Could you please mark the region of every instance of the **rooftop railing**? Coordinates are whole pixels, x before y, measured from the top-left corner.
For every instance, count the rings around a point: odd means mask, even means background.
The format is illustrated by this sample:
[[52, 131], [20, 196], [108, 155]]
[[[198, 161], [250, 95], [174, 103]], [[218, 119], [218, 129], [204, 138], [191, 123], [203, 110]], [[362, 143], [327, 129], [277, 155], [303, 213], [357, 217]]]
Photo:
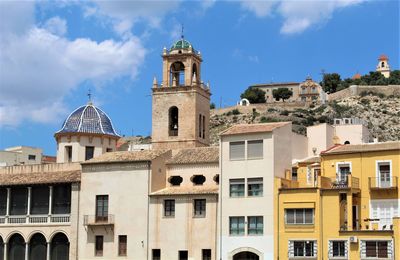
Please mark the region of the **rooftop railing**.
[[372, 189], [397, 189], [398, 187], [398, 177], [390, 177], [386, 178], [374, 177], [370, 177], [369, 180], [369, 188]]

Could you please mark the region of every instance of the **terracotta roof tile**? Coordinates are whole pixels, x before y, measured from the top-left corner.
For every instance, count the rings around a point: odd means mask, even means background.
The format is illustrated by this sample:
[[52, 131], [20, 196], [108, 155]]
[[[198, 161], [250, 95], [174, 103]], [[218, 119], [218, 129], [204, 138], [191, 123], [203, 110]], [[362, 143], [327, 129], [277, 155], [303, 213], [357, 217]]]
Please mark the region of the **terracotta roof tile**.
[[201, 194], [218, 194], [218, 186], [212, 187], [214, 186], [198, 186], [188, 187], [174, 186], [172, 187], [168, 187], [158, 191], [151, 193], [150, 195], [154, 196], [171, 195], [182, 195]]
[[219, 147], [199, 147], [197, 148], [181, 149], [177, 154], [167, 161], [168, 164], [185, 164], [208, 163], [218, 163], [219, 161]]
[[111, 152], [105, 153], [99, 156], [87, 161], [86, 161], [81, 164], [86, 164], [109, 163], [126, 162], [145, 161], [150, 161], [167, 152], [169, 151], [167, 150], [144, 150], [140, 151], [125, 151]]
[[321, 155], [352, 153], [364, 152], [383, 151], [396, 150], [400, 150], [400, 141], [393, 141], [393, 142], [371, 143], [366, 144], [350, 145], [342, 145], [334, 147], [333, 148], [328, 150], [321, 153]]
[[41, 184], [64, 183], [69, 183], [80, 182], [81, 174], [81, 170], [76, 170], [72, 171], [67, 171], [45, 172], [21, 173], [0, 173], [0, 185], [3, 186], [24, 185], [29, 184]]
[[292, 122], [278, 122], [276, 123], [272, 123], [252, 124], [241, 124], [235, 125], [220, 133], [220, 136], [233, 135], [240, 134], [257, 133], [266, 132], [270, 132], [276, 129], [289, 124]]

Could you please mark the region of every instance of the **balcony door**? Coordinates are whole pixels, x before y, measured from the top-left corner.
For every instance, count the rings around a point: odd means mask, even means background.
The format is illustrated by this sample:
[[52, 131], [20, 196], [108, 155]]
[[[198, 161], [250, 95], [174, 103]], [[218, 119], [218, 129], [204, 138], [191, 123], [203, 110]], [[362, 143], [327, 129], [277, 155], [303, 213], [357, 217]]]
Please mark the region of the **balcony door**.
[[379, 164], [378, 168], [379, 168], [378, 176], [379, 182], [379, 187], [382, 188], [386, 188], [391, 187], [391, 177], [390, 168], [390, 164], [386, 163], [384, 164]]
[[348, 177], [348, 176], [350, 173], [350, 166], [346, 164], [342, 165], [339, 165], [338, 170], [338, 181], [345, 183], [347, 183]]
[[108, 195], [97, 195], [96, 198], [96, 222], [107, 222], [108, 220]]

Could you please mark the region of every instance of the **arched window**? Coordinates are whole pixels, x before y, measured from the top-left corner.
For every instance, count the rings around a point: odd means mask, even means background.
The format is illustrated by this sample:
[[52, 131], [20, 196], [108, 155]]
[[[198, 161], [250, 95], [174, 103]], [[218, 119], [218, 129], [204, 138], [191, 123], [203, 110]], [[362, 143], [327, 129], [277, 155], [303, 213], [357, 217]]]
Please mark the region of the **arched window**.
[[217, 183], [215, 184], [219, 184], [219, 174], [216, 174], [213, 178], [213, 180]]
[[345, 145], [350, 144], [350, 141], [345, 141], [344, 143]]
[[384, 68], [385, 67], [385, 63], [383, 62], [381, 62], [381, 67]]
[[4, 243], [2, 238], [0, 235], [0, 260], [4, 260]]
[[243, 252], [238, 253], [233, 256], [233, 260], [258, 260], [260, 259], [258, 255], [252, 252], [245, 251]]
[[69, 243], [68, 239], [65, 234], [61, 233], [57, 233], [53, 238], [51, 242], [51, 259], [54, 260], [69, 260]]
[[42, 234], [38, 233], [34, 235], [33, 235], [31, 239], [30, 238], [29, 249], [29, 259], [40, 260], [46, 260], [47, 254], [47, 243], [45, 238]]
[[177, 61], [172, 64], [170, 68], [170, 86], [175, 87], [179, 86], [183, 84], [184, 84], [184, 75], [185, 67], [183, 63], [179, 61]]
[[203, 185], [203, 184], [206, 180], [206, 178], [202, 175], [195, 175], [191, 177], [191, 181], [192, 181], [194, 185]]
[[177, 107], [175, 106], [174, 106], [169, 109], [169, 136], [178, 136], [179, 120], [179, 112]]
[[9, 239], [8, 246], [8, 252], [7, 259], [10, 260], [18, 260], [25, 259], [25, 242], [23, 237], [19, 234], [15, 234]]
[[181, 176], [171, 176], [168, 180], [169, 183], [174, 186], [178, 186], [182, 183], [183, 179]]
[[[191, 72], [192, 79], [192, 81], [195, 74], [196, 76], [196, 81], [198, 81], [194, 83], [197, 83], [199, 80], [199, 76], [197, 68], [197, 65], [195, 64], [193, 64], [192, 69], [192, 74]], [[192, 83], [193, 85], [193, 82]]]

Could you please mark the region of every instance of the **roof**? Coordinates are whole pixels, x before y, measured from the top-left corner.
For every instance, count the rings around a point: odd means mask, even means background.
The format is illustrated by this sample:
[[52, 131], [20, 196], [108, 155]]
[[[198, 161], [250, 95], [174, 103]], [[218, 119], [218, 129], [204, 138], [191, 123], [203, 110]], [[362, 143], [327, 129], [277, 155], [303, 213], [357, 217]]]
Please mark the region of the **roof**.
[[393, 142], [371, 143], [366, 144], [350, 145], [342, 145], [334, 147], [333, 148], [328, 150], [321, 153], [321, 155], [339, 154], [354, 153], [364, 152], [385, 151], [396, 150], [400, 150], [400, 141], [393, 141]]
[[177, 41], [171, 46], [170, 50], [173, 51], [171, 50], [187, 49], [191, 47], [193, 48], [192, 44], [189, 41], [185, 40], [183, 37]]
[[291, 122], [279, 122], [275, 123], [271, 123], [253, 124], [241, 124], [235, 125], [220, 133], [220, 136], [234, 135], [239, 134], [248, 134], [255, 133], [270, 132], [276, 129], [286, 125], [291, 124]]
[[388, 57], [384, 54], [380, 55], [380, 56], [378, 60], [383, 61], [389, 60], [388, 59]]
[[44, 172], [22, 173], [0, 173], [0, 185], [3, 186], [23, 185], [30, 184], [42, 184], [65, 183], [69, 183], [80, 182], [81, 174], [81, 170], [75, 170], [73, 171], [66, 171]]
[[312, 157], [306, 158], [302, 160], [300, 160], [296, 163], [309, 164], [316, 163], [320, 163], [321, 161], [320, 157], [319, 156], [316, 156]]
[[83, 164], [88, 164], [107, 163], [130, 162], [135, 162], [150, 161], [167, 152], [169, 150], [143, 150], [141, 151], [123, 151], [111, 152], [105, 153], [99, 156], [84, 162], [81, 163]]
[[185, 164], [208, 163], [218, 163], [219, 161], [219, 147], [199, 147], [197, 148], [181, 149], [177, 154], [167, 161], [168, 164]]
[[171, 186], [152, 193], [150, 195], [156, 196], [169, 195], [189, 195], [194, 194], [192, 195], [199, 194], [218, 194], [218, 186], [212, 187], [214, 186], [191, 186], [187, 187], [177, 186]]
[[273, 87], [290, 86], [297, 86], [301, 83], [297, 82], [278, 82], [276, 83], [263, 83], [251, 85], [250, 87]]
[[55, 134], [68, 133], [81, 133], [100, 134], [104, 134], [119, 137], [114, 128], [111, 120], [106, 113], [99, 108], [95, 107], [90, 101], [88, 104], [80, 107], [75, 110], [67, 117], [62, 126], [62, 128]]
[[357, 73], [352, 77], [353, 81], [355, 79], [359, 79], [363, 76], [359, 73]]

